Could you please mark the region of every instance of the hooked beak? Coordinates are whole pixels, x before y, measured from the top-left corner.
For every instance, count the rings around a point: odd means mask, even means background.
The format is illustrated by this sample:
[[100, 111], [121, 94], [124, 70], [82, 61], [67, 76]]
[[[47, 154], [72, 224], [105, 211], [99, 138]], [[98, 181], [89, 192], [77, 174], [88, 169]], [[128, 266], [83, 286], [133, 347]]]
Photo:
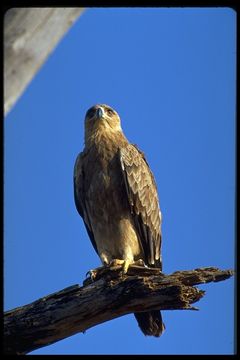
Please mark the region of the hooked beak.
[[103, 117], [104, 113], [104, 110], [100, 107], [99, 107], [96, 112], [96, 115], [99, 119]]

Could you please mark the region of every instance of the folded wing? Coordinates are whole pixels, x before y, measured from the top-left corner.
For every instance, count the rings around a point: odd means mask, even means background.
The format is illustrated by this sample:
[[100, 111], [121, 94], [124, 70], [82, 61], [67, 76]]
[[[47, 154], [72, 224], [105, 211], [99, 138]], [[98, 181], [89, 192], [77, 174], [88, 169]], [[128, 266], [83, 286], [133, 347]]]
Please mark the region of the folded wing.
[[155, 180], [143, 153], [134, 145], [130, 144], [119, 150], [119, 155], [122, 172], [124, 178], [126, 190], [131, 211], [134, 221], [144, 253], [146, 259], [143, 259], [147, 265], [162, 268], [161, 253], [161, 214], [159, 206], [159, 202]]

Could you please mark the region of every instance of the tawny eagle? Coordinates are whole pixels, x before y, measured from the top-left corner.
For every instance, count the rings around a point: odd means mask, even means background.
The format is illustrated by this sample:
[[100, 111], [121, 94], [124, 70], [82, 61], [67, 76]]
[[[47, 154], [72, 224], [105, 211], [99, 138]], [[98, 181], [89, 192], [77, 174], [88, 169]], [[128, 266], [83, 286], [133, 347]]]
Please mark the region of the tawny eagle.
[[[85, 117], [85, 147], [76, 160], [74, 170], [74, 195], [76, 207], [83, 220], [94, 248], [104, 265], [108, 265], [114, 262], [122, 264], [126, 273], [129, 265], [142, 260], [146, 266], [162, 268], [161, 251], [161, 214], [155, 180], [143, 153], [134, 145], [129, 143], [122, 130], [118, 113], [108, 105], [98, 104], [88, 110]], [[134, 314], [142, 331], [145, 335], [160, 336], [164, 329], [160, 311], [148, 311]]]

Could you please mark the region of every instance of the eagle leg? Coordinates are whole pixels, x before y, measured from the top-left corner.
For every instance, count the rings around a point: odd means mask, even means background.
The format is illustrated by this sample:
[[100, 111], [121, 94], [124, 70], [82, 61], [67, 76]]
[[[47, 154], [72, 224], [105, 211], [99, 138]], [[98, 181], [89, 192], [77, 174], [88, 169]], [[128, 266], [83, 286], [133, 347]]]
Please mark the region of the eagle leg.
[[123, 273], [126, 274], [128, 270], [129, 266], [131, 262], [129, 260], [125, 260], [123, 264]]
[[128, 270], [129, 266], [132, 263], [128, 260], [116, 259], [115, 259], [111, 260], [111, 261], [108, 266], [110, 267], [113, 266], [121, 265], [123, 269], [123, 273], [126, 274]]

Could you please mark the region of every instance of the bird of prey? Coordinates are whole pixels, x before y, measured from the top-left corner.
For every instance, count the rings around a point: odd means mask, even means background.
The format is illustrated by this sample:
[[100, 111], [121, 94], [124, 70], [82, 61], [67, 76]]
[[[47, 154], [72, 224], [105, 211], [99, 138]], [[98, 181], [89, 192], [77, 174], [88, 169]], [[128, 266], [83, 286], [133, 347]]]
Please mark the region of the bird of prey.
[[[147, 266], [162, 268], [161, 251], [161, 214], [155, 180], [143, 153], [134, 145], [129, 143], [122, 130], [119, 115], [113, 108], [104, 104], [98, 104], [87, 110], [85, 118], [85, 146], [82, 152], [77, 157], [74, 168], [74, 196], [76, 208], [83, 219], [87, 232], [94, 248], [104, 265], [121, 264], [125, 274], [130, 264], [142, 262]], [[165, 328], [160, 311], [139, 312], [134, 314], [143, 333], [152, 336], [160, 336]]]

